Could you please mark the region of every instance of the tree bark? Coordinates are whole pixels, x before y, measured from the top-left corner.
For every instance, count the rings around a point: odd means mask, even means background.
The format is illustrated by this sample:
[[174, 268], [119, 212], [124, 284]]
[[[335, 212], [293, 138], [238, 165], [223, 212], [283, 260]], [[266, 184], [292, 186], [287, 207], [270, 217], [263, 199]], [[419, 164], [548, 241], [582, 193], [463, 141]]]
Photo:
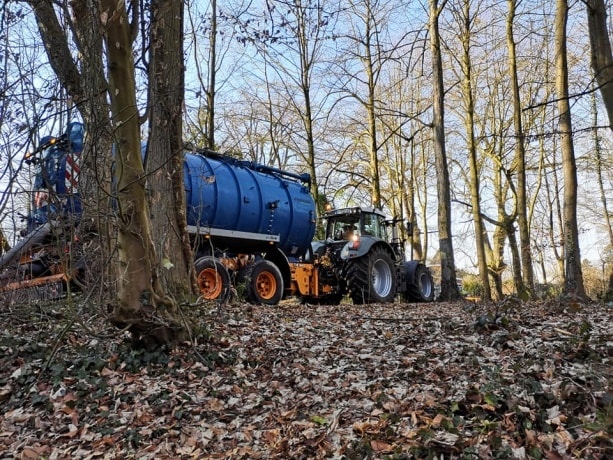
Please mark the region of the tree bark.
[[429, 0], [430, 27], [430, 43], [433, 65], [433, 120], [432, 124], [434, 136], [435, 166], [437, 174], [437, 181], [439, 248], [441, 260], [441, 290], [439, 298], [443, 300], [452, 300], [459, 297], [456, 275], [451, 228], [451, 208], [450, 187], [448, 165], [445, 147], [444, 118], [444, 96], [443, 75], [439, 28], [438, 23], [441, 10], [438, 5], [438, 0]]
[[564, 220], [565, 278], [564, 293], [581, 299], [587, 299], [583, 281], [577, 223], [577, 171], [574, 150], [571, 115], [568, 94], [568, 75], [566, 35], [568, 8], [567, 0], [557, 0], [556, 5], [555, 30], [556, 54], [556, 87], [558, 95], [559, 122], [564, 180]]
[[609, 35], [607, 28], [607, 12], [605, 0], [585, 0], [587, 7], [588, 24], [591, 48], [591, 64], [594, 71], [607, 112], [609, 121], [609, 126], [613, 131], [613, 58], [611, 45]]
[[466, 111], [465, 126], [467, 138], [467, 146], [469, 165], [469, 181], [471, 197], [472, 213], [475, 236], [475, 241], [480, 281], [483, 287], [482, 297], [483, 301], [491, 301], [491, 289], [489, 281], [488, 270], [484, 240], [486, 231], [481, 212], [480, 193], [480, 182], [475, 135], [475, 115], [470, 48], [470, 25], [471, 21], [470, 12], [470, 4], [469, 0], [464, 0], [461, 20], [463, 21], [462, 40], [463, 52], [461, 62], [463, 73], [462, 78], [463, 94]]
[[216, 149], [215, 138], [215, 117], [216, 109], [215, 105], [216, 91], [216, 75], [218, 62], [217, 61], [217, 26], [218, 22], [217, 11], [217, 0], [211, 0], [210, 4], [211, 10], [211, 28], [209, 34], [209, 76], [208, 89], [206, 92], [207, 105], [206, 110], [207, 115], [206, 120], [207, 124], [206, 129], [207, 147], [212, 150]]
[[519, 85], [517, 73], [516, 50], [513, 28], [515, 18], [516, 0], [508, 0], [508, 6], [509, 10], [507, 22], [507, 44], [509, 56], [509, 70], [512, 90], [513, 110], [513, 118], [515, 133], [515, 160], [517, 171], [517, 185], [516, 189], [517, 201], [518, 227], [519, 227], [522, 281], [517, 287], [520, 298], [527, 300], [534, 297], [534, 274], [531, 250], [530, 231], [530, 224], [528, 220], [527, 210], [528, 206], [527, 201], [525, 139], [523, 128]]
[[10, 245], [4, 234], [4, 233], [1, 228], [0, 231], [0, 255], [10, 250]]
[[145, 193], [145, 174], [141, 155], [139, 117], [136, 100], [134, 66], [132, 51], [132, 33], [124, 2], [120, 0], [102, 0], [102, 21], [106, 31], [105, 39], [108, 56], [109, 89], [116, 149], [115, 156], [116, 164], [114, 177], [117, 190], [118, 236], [120, 273], [118, 302], [109, 313], [113, 323], [120, 327], [127, 327], [137, 339], [148, 345], [168, 344], [185, 338], [186, 329], [176, 319], [176, 303], [164, 293], [156, 271], [159, 267], [153, 242], [149, 208]]
[[149, 133], [146, 161], [147, 183], [150, 195], [151, 219], [153, 223], [153, 238], [160, 263], [164, 268], [160, 273], [163, 290], [178, 300], [188, 301], [197, 291], [193, 263], [193, 255], [187, 228], [185, 191], [183, 181], [183, 165], [184, 157], [182, 137], [182, 113], [184, 94], [183, 26], [183, 0], [153, 0], [150, 5], [151, 17], [149, 81], [150, 106]]

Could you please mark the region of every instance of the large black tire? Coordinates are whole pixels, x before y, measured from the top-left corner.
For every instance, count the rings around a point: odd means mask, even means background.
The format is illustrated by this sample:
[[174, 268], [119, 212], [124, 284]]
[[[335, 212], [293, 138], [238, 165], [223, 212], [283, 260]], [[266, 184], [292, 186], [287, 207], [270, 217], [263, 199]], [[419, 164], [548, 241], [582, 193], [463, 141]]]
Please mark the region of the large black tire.
[[430, 302], [434, 300], [434, 284], [432, 276], [429, 270], [421, 264], [416, 267], [412, 283], [407, 281], [407, 291], [403, 293], [403, 300], [409, 302]]
[[394, 262], [390, 253], [383, 248], [375, 246], [369, 253], [362, 257], [354, 260], [349, 261], [349, 265], [347, 269], [347, 283], [350, 295], [354, 304], [383, 303], [392, 302], [396, 296], [397, 288], [396, 270]]
[[231, 291], [231, 280], [230, 275], [226, 267], [217, 259], [211, 256], [206, 256], [200, 258], [195, 261], [195, 266], [197, 282], [200, 292], [201, 297], [206, 300], [223, 302], [227, 300]]
[[284, 288], [283, 277], [278, 267], [270, 261], [261, 258], [245, 268], [240, 276], [241, 280], [245, 283], [247, 300], [252, 303], [271, 305], [275, 305], [279, 303], [283, 296]]

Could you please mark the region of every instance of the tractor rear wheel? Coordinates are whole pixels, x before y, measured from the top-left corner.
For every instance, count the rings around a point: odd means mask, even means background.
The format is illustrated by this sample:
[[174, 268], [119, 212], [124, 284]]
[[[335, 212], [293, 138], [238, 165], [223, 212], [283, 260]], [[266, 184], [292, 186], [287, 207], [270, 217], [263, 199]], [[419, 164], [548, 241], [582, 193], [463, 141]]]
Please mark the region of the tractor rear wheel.
[[394, 262], [390, 253], [381, 247], [374, 247], [369, 253], [360, 258], [350, 261], [347, 270], [347, 283], [350, 294], [354, 304], [381, 303], [385, 303], [392, 302], [396, 295], [397, 289], [396, 270]]
[[196, 260], [195, 264], [197, 283], [200, 290], [201, 297], [206, 300], [217, 301], [226, 301], [231, 291], [231, 280], [230, 275], [226, 267], [217, 259], [211, 256], [205, 256]]
[[252, 303], [258, 303], [270, 305], [277, 305], [282, 298], [284, 290], [283, 278], [279, 268], [269, 260], [261, 259], [246, 267], [241, 277], [246, 282], [246, 288], [247, 300]]

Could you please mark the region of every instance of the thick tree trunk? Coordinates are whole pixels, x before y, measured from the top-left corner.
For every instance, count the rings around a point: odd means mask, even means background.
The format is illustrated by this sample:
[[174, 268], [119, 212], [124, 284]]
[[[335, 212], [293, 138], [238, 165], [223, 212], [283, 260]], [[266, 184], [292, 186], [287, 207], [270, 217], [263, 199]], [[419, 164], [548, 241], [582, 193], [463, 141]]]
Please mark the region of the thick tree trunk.
[[151, 17], [151, 54], [149, 70], [150, 93], [150, 120], [146, 162], [147, 182], [150, 198], [153, 239], [156, 245], [156, 252], [161, 261], [165, 260], [172, 263], [160, 264], [165, 267], [160, 274], [164, 291], [172, 295], [175, 299], [188, 300], [198, 291], [193, 266], [193, 255], [187, 228], [186, 211], [187, 207], [183, 179], [182, 113], [184, 88], [183, 33], [183, 0], [153, 0], [150, 5]]
[[117, 284], [116, 263], [107, 263], [112, 260], [116, 241], [116, 231], [110, 199], [111, 194], [112, 154], [112, 136], [109, 104], [107, 100], [108, 86], [104, 72], [102, 35], [99, 10], [99, 2], [92, 0], [76, 0], [71, 2], [74, 20], [72, 24], [79, 46], [81, 58], [83, 62], [81, 69], [83, 85], [84, 100], [78, 105], [86, 125], [86, 135], [84, 148], [81, 158], [81, 171], [79, 183], [79, 190], [83, 205], [83, 215], [78, 231], [81, 240], [89, 242], [88, 251], [82, 255], [87, 272], [83, 279], [87, 284], [86, 289], [98, 289], [98, 296], [107, 300], [116, 292]]
[[369, 158], [370, 177], [372, 182], [371, 193], [371, 205], [376, 208], [381, 208], [381, 190], [380, 177], [379, 158], [377, 138], [376, 113], [376, 72], [375, 65], [373, 61], [373, 48], [377, 46], [371, 42], [375, 32], [372, 27], [373, 15], [371, 1], [366, 2], [367, 13], [365, 17], [366, 24], [365, 41], [364, 45], [365, 49], [365, 55], [363, 58], [367, 79], [368, 95], [366, 104], [366, 108], [368, 120], [368, 131], [369, 143], [368, 148], [370, 159]]
[[568, 98], [568, 75], [566, 37], [566, 31], [568, 8], [567, 0], [557, 0], [556, 5], [555, 31], [556, 45], [556, 87], [558, 95], [559, 124], [560, 130], [562, 157], [564, 176], [564, 219], [565, 283], [564, 288], [565, 294], [574, 296], [583, 299], [587, 298], [583, 282], [578, 232], [577, 214], [577, 171], [574, 150], [570, 106]]
[[145, 176], [141, 154], [139, 120], [136, 100], [134, 68], [132, 49], [131, 30], [124, 4], [121, 0], [102, 0], [102, 21], [106, 29], [106, 42], [108, 57], [109, 84], [116, 150], [115, 155], [116, 165], [114, 177], [117, 190], [118, 236], [120, 273], [118, 301], [110, 313], [112, 322], [120, 327], [128, 327], [135, 337], [143, 340], [147, 344], [158, 344], [171, 343], [185, 338], [185, 328], [176, 319], [176, 304], [164, 294], [156, 272], [158, 263], [153, 242], [149, 208], [145, 193]]
[[430, 35], [433, 66], [433, 122], [435, 161], [435, 166], [437, 174], [437, 183], [439, 239], [439, 248], [441, 260], [441, 290], [439, 298], [443, 300], [452, 300], [460, 297], [457, 285], [451, 228], [451, 203], [448, 165], [445, 148], [444, 119], [444, 96], [443, 75], [440, 40], [438, 24], [440, 12], [438, 5], [438, 0], [429, 0], [430, 12]]

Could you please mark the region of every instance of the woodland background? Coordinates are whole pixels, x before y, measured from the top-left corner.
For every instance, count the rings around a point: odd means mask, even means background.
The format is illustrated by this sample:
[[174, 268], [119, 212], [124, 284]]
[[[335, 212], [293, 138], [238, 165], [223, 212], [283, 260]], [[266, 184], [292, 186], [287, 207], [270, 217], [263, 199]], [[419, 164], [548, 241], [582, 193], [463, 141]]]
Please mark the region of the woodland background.
[[[0, 307], [0, 458], [343, 458], [347, 459], [464, 458], [611, 458], [613, 428], [611, 305], [605, 301], [612, 267], [613, 138], [591, 64], [585, 5], [603, 5], [611, 22], [611, 1], [364, 1], [186, 2], [176, 1], [127, 2], [129, 16], [120, 14], [121, 1], [5, 1], [0, 8], [0, 135], [1, 177], [7, 188], [0, 201], [2, 228], [11, 243], [21, 224], [16, 211], [25, 212], [30, 181], [21, 157], [44, 135], [61, 133], [69, 120], [89, 118], [89, 175], [108, 185], [111, 138], [101, 126], [122, 127], [108, 118], [115, 85], [126, 82], [111, 73], [136, 71], [135, 102], [130, 108], [139, 147], [138, 130], [152, 142], [171, 140], [180, 154], [183, 140], [279, 167], [312, 173], [319, 206], [327, 199], [337, 206], [373, 203], [416, 224], [415, 253], [436, 270], [440, 237], [437, 150], [434, 68], [430, 45], [433, 17], [439, 18], [445, 111], [444, 138], [447, 151], [452, 210], [452, 234], [459, 268], [476, 274], [476, 225], [485, 226], [487, 267], [493, 281], [498, 274], [503, 296], [493, 303], [458, 300], [453, 303], [316, 306], [288, 302], [273, 308], [243, 304], [239, 298], [223, 306], [184, 302], [177, 311], [192, 322], [179, 346], [153, 349], [132, 346], [133, 335], [109, 325], [107, 295], [114, 292], [113, 278], [102, 278], [94, 290], [55, 303], [45, 302]], [[578, 233], [586, 291], [593, 300], [560, 295], [568, 240], [563, 154], [570, 138], [576, 160]], [[530, 301], [512, 295], [527, 269], [510, 250], [521, 210], [525, 210], [538, 299]], [[554, 30], [558, 11], [567, 12], [568, 63], [560, 67]], [[103, 224], [111, 220], [108, 189], [87, 198]], [[134, 59], [133, 66], [103, 66], [103, 60], [118, 49]], [[458, 273], [465, 292], [483, 296], [483, 285]], [[558, 95], [558, 69], [568, 70], [569, 98]], [[516, 47], [517, 92], [512, 89], [510, 49]], [[182, 49], [185, 53], [185, 99], [181, 84]], [[164, 257], [160, 228], [154, 227], [160, 257]], [[572, 115], [572, 131], [562, 109], [568, 101]], [[160, 183], [155, 171], [147, 176], [148, 185]], [[517, 132], [516, 113], [523, 119], [522, 135]], [[524, 158], [526, 184], [518, 185]], [[179, 109], [167, 117], [165, 104]], [[174, 56], [158, 55], [171, 47]]]
[[[213, 2], [185, 2], [184, 42], [185, 64], [184, 139], [196, 146], [206, 146], [292, 171], [310, 171], [315, 179], [314, 192], [337, 206], [379, 204], [388, 214], [413, 220], [416, 255], [434, 267], [438, 265], [438, 204], [432, 135], [432, 59], [429, 46], [429, 6], [425, 1], [370, 1], [362, 2]], [[518, 229], [518, 142], [525, 148], [525, 202], [534, 277], [542, 293], [558, 289], [564, 278], [563, 178], [555, 83], [556, 62], [554, 36], [555, 2], [525, 1], [443, 1], [440, 24], [445, 106], [445, 140], [448, 159], [454, 250], [460, 281], [466, 273], [478, 274], [473, 192], [477, 194], [490, 274], [499, 274], [505, 281], [504, 293], [517, 292], [510, 275], [519, 263], [509, 250], [509, 227]], [[16, 171], [23, 155], [43, 135], [60, 133], [68, 121], [80, 115], [49, 63], [30, 7], [47, 2], [6, 2], [2, 8], [1, 39], [4, 43], [1, 59], [0, 146], [2, 184], [11, 184], [0, 200], [1, 227], [13, 239], [20, 224], [16, 210], [23, 209], [29, 184], [27, 170]], [[590, 48], [585, 2], [569, 2], [567, 31], [569, 90], [578, 183], [577, 206], [582, 264], [588, 296], [598, 299], [606, 292], [611, 271], [613, 168], [611, 131], [590, 64]], [[137, 38], [134, 50], [138, 101], [144, 114], [147, 100], [148, 41]], [[514, 125], [508, 31], [513, 31], [523, 133], [519, 136]], [[60, 1], [55, 10], [66, 31], [75, 19]], [[482, 279], [466, 276], [467, 292], [474, 295], [483, 290]], [[73, 35], [73, 53], [76, 66], [86, 65], [76, 48], [79, 37]], [[471, 177], [472, 151], [478, 190]], [[611, 4], [607, 0], [608, 28], [611, 32]]]

